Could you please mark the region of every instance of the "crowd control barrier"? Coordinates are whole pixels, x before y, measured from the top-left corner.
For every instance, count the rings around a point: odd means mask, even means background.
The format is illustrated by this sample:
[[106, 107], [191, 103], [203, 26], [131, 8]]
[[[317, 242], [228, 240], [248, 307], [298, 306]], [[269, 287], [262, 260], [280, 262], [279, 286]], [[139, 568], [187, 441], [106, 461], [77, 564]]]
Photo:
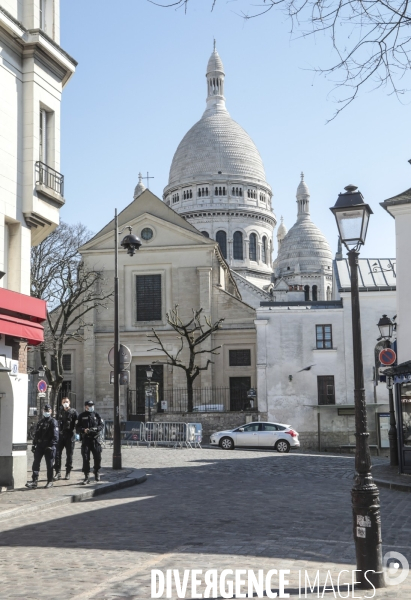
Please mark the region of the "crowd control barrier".
[[[163, 445], [176, 448], [181, 447], [196, 448], [201, 448], [202, 438], [202, 425], [198, 423], [160, 422], [151, 422], [127, 421], [121, 423], [121, 443], [128, 446], [138, 446], [143, 443], [149, 447]], [[105, 421], [104, 440], [112, 442], [113, 438], [113, 421]]]

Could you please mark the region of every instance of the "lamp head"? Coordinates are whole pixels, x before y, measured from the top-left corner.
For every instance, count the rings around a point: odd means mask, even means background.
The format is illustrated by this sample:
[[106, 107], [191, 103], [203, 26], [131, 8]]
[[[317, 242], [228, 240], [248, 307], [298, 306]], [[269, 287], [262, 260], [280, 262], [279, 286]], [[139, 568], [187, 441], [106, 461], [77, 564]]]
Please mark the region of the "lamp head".
[[393, 329], [393, 325], [394, 325], [392, 321], [387, 315], [383, 315], [380, 319], [377, 325], [379, 329], [381, 337], [384, 339], [389, 339], [392, 337]]
[[334, 214], [342, 243], [348, 248], [349, 246], [356, 247], [364, 244], [367, 232], [369, 217], [373, 212], [368, 204], [366, 204], [360, 191], [353, 185], [349, 185], [345, 187], [346, 192], [339, 194], [336, 204], [330, 209]]
[[140, 239], [132, 233], [132, 231], [131, 227], [129, 227], [130, 233], [124, 237], [121, 243], [121, 247], [127, 250], [127, 253], [131, 256], [133, 256], [136, 250], [139, 250], [142, 244]]
[[150, 381], [151, 381], [153, 374], [153, 370], [151, 366], [151, 364], [146, 370], [147, 379]]

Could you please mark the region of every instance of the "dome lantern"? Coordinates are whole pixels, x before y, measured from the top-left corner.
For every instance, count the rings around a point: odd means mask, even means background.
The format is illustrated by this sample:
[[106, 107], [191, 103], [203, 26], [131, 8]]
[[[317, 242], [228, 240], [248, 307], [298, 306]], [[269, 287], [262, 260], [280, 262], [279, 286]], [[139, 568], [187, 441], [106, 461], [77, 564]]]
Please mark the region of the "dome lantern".
[[301, 172], [301, 180], [297, 189], [296, 197], [298, 206], [298, 219], [303, 218], [309, 217], [310, 213], [309, 206], [310, 193], [307, 185], [304, 179], [304, 174], [305, 173]]

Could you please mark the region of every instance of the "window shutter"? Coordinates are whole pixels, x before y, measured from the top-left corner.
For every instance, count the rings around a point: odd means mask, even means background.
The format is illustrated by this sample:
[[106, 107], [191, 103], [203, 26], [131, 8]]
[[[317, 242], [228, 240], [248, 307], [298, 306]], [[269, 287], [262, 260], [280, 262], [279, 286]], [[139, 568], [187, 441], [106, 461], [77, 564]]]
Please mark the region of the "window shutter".
[[137, 315], [137, 321], [160, 321], [162, 317], [161, 280], [161, 275], [138, 275], [136, 278]]

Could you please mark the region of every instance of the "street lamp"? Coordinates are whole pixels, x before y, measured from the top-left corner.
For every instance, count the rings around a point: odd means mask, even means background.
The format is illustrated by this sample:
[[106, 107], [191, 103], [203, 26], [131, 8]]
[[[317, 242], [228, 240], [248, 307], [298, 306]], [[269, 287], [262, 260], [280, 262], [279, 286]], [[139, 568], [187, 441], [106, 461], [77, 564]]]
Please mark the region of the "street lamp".
[[153, 375], [153, 370], [151, 366], [152, 365], [149, 365], [146, 370], [146, 374], [148, 382], [148, 385], [146, 385], [146, 391], [148, 406], [148, 417], [150, 423], [151, 421], [151, 405], [153, 394], [151, 384], [152, 379]]
[[367, 419], [364, 383], [358, 278], [358, 265], [359, 249], [365, 241], [371, 209], [355, 185], [345, 187], [346, 192], [339, 194], [336, 204], [330, 209], [335, 217], [341, 241], [347, 249], [351, 275], [351, 296], [354, 374], [355, 424], [356, 434], [355, 477], [352, 492], [352, 504], [354, 523], [354, 534], [359, 582], [363, 588], [380, 588], [385, 586], [382, 565], [382, 548], [379, 491], [371, 476], [371, 458], [368, 438]]
[[118, 263], [118, 236], [122, 234], [125, 229], [129, 229], [129, 234], [124, 237], [121, 243], [121, 247], [127, 250], [127, 254], [131, 256], [141, 247], [141, 242], [139, 238], [132, 233], [132, 227], [127, 227], [120, 231], [118, 229], [118, 222], [117, 209], [115, 209], [114, 228], [115, 271], [114, 282], [114, 406], [113, 429], [113, 459], [112, 463], [113, 469], [122, 469], [121, 442], [120, 409], [120, 389], [119, 385], [120, 365], [120, 347], [119, 324], [119, 296]]
[[382, 338], [386, 340], [388, 340], [392, 337], [393, 329], [394, 325], [392, 320], [385, 314], [380, 318], [380, 319], [377, 325], [379, 329], [381, 337]]
[[[395, 414], [393, 392], [393, 379], [391, 375], [386, 375], [386, 385], [388, 390], [389, 396], [390, 429], [388, 433], [390, 450], [390, 466], [398, 466], [399, 462], [398, 457], [398, 447], [397, 432]], [[388, 347], [392, 346], [389, 341], [392, 336], [394, 327], [394, 323], [385, 313], [380, 319], [377, 325], [379, 329], [381, 338], [385, 339]]]

